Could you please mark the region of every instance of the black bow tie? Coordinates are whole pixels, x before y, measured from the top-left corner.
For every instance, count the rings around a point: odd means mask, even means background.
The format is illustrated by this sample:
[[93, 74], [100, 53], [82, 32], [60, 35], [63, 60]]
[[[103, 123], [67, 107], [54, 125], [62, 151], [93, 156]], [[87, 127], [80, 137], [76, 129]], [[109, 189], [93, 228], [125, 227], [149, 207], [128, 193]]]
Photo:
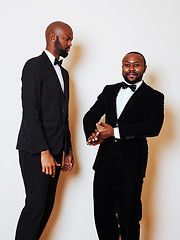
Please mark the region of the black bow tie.
[[129, 87], [134, 93], [136, 89], [136, 85], [129, 85], [124, 82], [122, 82], [121, 85], [122, 89], [125, 89]]
[[60, 67], [63, 61], [64, 60], [59, 60], [56, 58], [55, 57], [54, 65], [59, 65], [59, 67]]

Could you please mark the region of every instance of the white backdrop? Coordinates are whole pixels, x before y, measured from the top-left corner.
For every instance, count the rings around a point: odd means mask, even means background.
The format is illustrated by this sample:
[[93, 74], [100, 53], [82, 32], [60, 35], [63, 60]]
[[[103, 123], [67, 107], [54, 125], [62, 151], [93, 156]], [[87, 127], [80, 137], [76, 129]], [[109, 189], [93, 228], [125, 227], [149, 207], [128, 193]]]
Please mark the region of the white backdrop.
[[66, 1], [56, 0], [47, 1], [39, 0], [8, 0], [0, 2], [0, 29], [1, 33], [0, 44], [0, 80], [1, 84], [0, 105], [1, 122], [0, 141], [1, 172], [0, 177], [0, 238], [4, 240], [13, 240], [17, 222], [20, 212], [24, 204], [24, 188], [18, 162], [18, 156], [15, 148], [21, 117], [21, 104], [20, 93], [21, 83], [20, 79], [22, 68], [26, 60], [41, 53], [45, 47], [44, 31], [48, 24], [56, 20], [66, 21], [74, 29], [74, 42], [69, 56], [65, 61], [64, 66], [69, 70], [71, 78], [70, 89], [71, 93], [70, 100], [70, 123], [76, 163], [73, 171], [69, 174], [62, 174], [58, 186], [57, 196], [53, 213], [41, 240], [82, 240], [97, 240], [93, 217], [92, 186], [93, 172], [91, 168], [98, 148], [86, 146], [82, 125], [82, 119], [84, 114], [94, 102], [105, 85], [121, 81], [121, 59], [128, 52], [133, 50], [142, 52], [147, 60], [148, 68], [144, 78], [146, 82], [164, 93], [166, 97], [165, 104], [165, 121], [160, 137], [149, 140], [150, 151], [148, 168], [143, 191], [143, 214], [141, 240], [180, 240], [179, 226], [180, 206], [180, 163], [179, 159], [180, 153], [180, 96], [178, 92], [180, 85], [179, 81], [180, 55], [180, 33], [179, 29], [180, 17], [180, 0], [131, 0], [127, 1], [117, 0], [70, 0]]

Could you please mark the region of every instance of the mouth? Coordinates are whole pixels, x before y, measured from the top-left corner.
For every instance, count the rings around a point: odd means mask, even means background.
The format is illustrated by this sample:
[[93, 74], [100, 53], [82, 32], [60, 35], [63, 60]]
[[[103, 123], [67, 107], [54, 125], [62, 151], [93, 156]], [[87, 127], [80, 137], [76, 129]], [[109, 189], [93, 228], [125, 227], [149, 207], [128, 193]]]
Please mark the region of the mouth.
[[70, 51], [70, 47], [68, 47], [65, 49], [67, 53], [68, 52]]
[[137, 74], [135, 73], [127, 73], [127, 76], [132, 77], [137, 76]]

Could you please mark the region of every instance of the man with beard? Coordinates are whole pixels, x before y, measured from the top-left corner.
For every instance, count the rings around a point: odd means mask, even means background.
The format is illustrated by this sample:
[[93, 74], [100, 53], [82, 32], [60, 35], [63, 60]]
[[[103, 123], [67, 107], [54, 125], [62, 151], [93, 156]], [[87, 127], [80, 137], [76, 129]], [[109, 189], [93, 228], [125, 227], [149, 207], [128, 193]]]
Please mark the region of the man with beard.
[[[141, 195], [143, 180], [145, 176], [147, 161], [148, 150], [146, 137], [153, 137], [158, 135], [162, 126], [164, 115], [164, 98], [163, 94], [153, 89], [145, 83], [142, 79], [147, 67], [145, 59], [143, 55], [137, 52], [130, 52], [123, 57], [122, 66], [122, 74], [125, 81], [117, 84], [106, 86], [95, 103], [86, 114], [84, 118], [84, 129], [87, 140], [87, 144], [92, 145], [100, 145], [93, 168], [95, 170], [94, 183], [94, 213], [97, 232], [100, 240], [118, 240], [121, 234], [121, 240], [138, 240], [140, 233], [140, 227], [139, 223], [142, 216]], [[106, 123], [102, 123], [99, 119], [105, 114]], [[96, 125], [97, 121], [100, 126], [100, 130], [97, 129]]]
[[[72, 45], [73, 33], [71, 27], [65, 23], [58, 21], [50, 24], [46, 30], [46, 50], [39, 56], [31, 59], [27, 61], [23, 69], [22, 76], [22, 100], [23, 112], [22, 121], [18, 137], [17, 148], [19, 152], [20, 165], [25, 186], [26, 196], [25, 206], [22, 211], [18, 224], [16, 234], [16, 240], [35, 240], [39, 239], [45, 227], [51, 213], [53, 207], [57, 183], [61, 169], [65, 172], [71, 171], [74, 163], [70, 135], [68, 119], [69, 85], [69, 76], [67, 71], [61, 66], [62, 58], [66, 58]], [[62, 162], [63, 151], [64, 156], [63, 167]]]

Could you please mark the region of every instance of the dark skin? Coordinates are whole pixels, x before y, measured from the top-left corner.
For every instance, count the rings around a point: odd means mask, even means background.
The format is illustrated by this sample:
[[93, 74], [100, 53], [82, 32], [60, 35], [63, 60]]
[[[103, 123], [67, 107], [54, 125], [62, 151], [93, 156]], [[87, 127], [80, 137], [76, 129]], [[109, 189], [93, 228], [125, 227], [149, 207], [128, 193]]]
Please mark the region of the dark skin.
[[[127, 54], [123, 59], [122, 64], [122, 74], [126, 82], [130, 83], [128, 84], [133, 84], [138, 82], [142, 80], [143, 75], [145, 72], [147, 68], [148, 67], [144, 65], [144, 61], [142, 56], [140, 54], [132, 53], [131, 54]], [[103, 142], [104, 140], [105, 139], [114, 136], [114, 128], [108, 124], [100, 122], [97, 124], [100, 125], [102, 127], [99, 131], [97, 128], [93, 134], [89, 137], [87, 143], [88, 145], [92, 145], [94, 146]]]
[[[70, 26], [62, 22], [57, 21], [51, 24], [47, 27], [46, 32], [46, 50], [53, 54], [55, 58], [59, 59], [60, 56], [65, 57], [67, 57], [71, 46], [72, 46], [73, 34], [73, 32]], [[42, 172], [53, 177], [55, 176], [56, 171], [56, 167], [60, 167], [61, 165], [57, 163], [51, 154], [49, 150], [46, 150], [41, 152], [41, 158]], [[64, 154], [64, 163], [62, 169], [63, 172], [69, 172], [72, 170], [74, 163], [74, 159], [72, 150], [70, 149], [68, 154]]]
[[144, 61], [142, 56], [141, 55], [132, 53], [133, 54], [128, 54], [123, 58], [122, 65], [122, 74], [124, 78], [127, 83], [132, 84], [136, 83], [142, 80], [143, 74], [145, 73], [147, 66], [144, 66]]

